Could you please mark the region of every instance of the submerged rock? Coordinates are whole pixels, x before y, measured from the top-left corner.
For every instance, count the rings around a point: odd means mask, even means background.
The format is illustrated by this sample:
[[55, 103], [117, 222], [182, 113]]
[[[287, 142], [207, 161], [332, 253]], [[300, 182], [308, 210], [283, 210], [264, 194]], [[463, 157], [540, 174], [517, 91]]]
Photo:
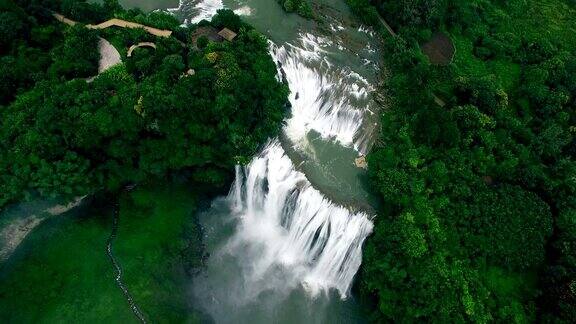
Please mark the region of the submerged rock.
[[366, 156], [361, 156], [357, 158], [356, 158], [354, 163], [358, 168], [367, 169], [367, 163], [365, 157]]

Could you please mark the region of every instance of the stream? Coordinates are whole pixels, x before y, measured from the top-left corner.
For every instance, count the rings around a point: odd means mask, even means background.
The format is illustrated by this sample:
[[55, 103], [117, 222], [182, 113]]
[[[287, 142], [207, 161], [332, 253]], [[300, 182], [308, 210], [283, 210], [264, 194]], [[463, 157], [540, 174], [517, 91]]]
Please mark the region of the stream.
[[[208, 257], [205, 270], [195, 277], [190, 293], [191, 306], [207, 314], [218, 323], [365, 323], [361, 310], [351, 293], [353, 282], [362, 260], [362, 243], [372, 231], [372, 219], [377, 202], [367, 189], [367, 171], [355, 166], [354, 159], [368, 152], [378, 127], [378, 106], [371, 97], [371, 92], [378, 83], [380, 73], [378, 45], [371, 31], [356, 22], [343, 0], [324, 0], [314, 2], [314, 9], [322, 23], [306, 20], [295, 14], [286, 14], [275, 0], [180, 0], [178, 7], [167, 9], [184, 22], [195, 22], [209, 18], [220, 8], [230, 8], [263, 33], [270, 40], [270, 52], [278, 67], [279, 77], [284, 76], [291, 90], [289, 98], [292, 108], [280, 136], [269, 141], [247, 166], [236, 166], [236, 179], [228, 195], [217, 199], [200, 216]], [[163, 1], [141, 1], [143, 7], [170, 6]]]

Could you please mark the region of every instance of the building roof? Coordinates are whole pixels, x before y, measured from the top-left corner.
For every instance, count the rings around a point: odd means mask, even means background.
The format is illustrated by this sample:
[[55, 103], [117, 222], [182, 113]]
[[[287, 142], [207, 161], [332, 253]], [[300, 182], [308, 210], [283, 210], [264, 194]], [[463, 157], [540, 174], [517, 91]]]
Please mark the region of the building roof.
[[219, 33], [218, 31], [218, 35], [222, 36], [225, 39], [229, 41], [232, 41], [237, 35], [236, 33], [231, 30], [227, 28], [223, 28]]
[[195, 47], [197, 42], [197, 41], [200, 37], [204, 36], [208, 38], [210, 41], [219, 42], [223, 41], [223, 37], [219, 35], [217, 31], [218, 30], [213, 27], [209, 26], [201, 26], [203, 27], [199, 27], [192, 33], [191, 37], [192, 43]]

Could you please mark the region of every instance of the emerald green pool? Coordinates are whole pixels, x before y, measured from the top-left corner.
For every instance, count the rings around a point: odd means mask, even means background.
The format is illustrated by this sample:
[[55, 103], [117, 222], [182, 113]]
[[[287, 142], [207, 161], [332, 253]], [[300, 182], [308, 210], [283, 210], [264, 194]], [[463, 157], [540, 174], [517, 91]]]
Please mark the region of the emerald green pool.
[[[0, 265], [0, 317], [3, 323], [118, 323], [138, 323], [114, 280], [115, 272], [106, 254], [106, 243], [112, 227], [113, 202], [117, 197], [100, 197], [86, 201], [79, 207], [65, 214], [47, 219], [31, 233], [8, 260]], [[120, 196], [118, 237], [112, 248], [123, 269], [123, 280], [147, 318], [169, 322], [197, 322], [199, 318], [196, 312], [189, 308], [186, 296], [188, 281], [185, 269], [197, 266], [200, 261], [195, 249], [201, 247], [196, 237], [190, 234], [196, 232], [193, 214], [196, 208], [196, 194], [183, 186], [160, 184], [136, 189]]]

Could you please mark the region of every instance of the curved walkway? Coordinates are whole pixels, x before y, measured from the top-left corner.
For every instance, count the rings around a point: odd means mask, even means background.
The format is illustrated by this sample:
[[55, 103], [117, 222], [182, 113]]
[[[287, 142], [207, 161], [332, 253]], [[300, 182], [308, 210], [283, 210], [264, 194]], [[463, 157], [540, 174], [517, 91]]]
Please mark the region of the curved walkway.
[[130, 47], [127, 53], [127, 57], [131, 57], [133, 50], [140, 47], [150, 47], [156, 49], [156, 45], [154, 43], [150, 42], [140, 42], [140, 43], [133, 45]]

